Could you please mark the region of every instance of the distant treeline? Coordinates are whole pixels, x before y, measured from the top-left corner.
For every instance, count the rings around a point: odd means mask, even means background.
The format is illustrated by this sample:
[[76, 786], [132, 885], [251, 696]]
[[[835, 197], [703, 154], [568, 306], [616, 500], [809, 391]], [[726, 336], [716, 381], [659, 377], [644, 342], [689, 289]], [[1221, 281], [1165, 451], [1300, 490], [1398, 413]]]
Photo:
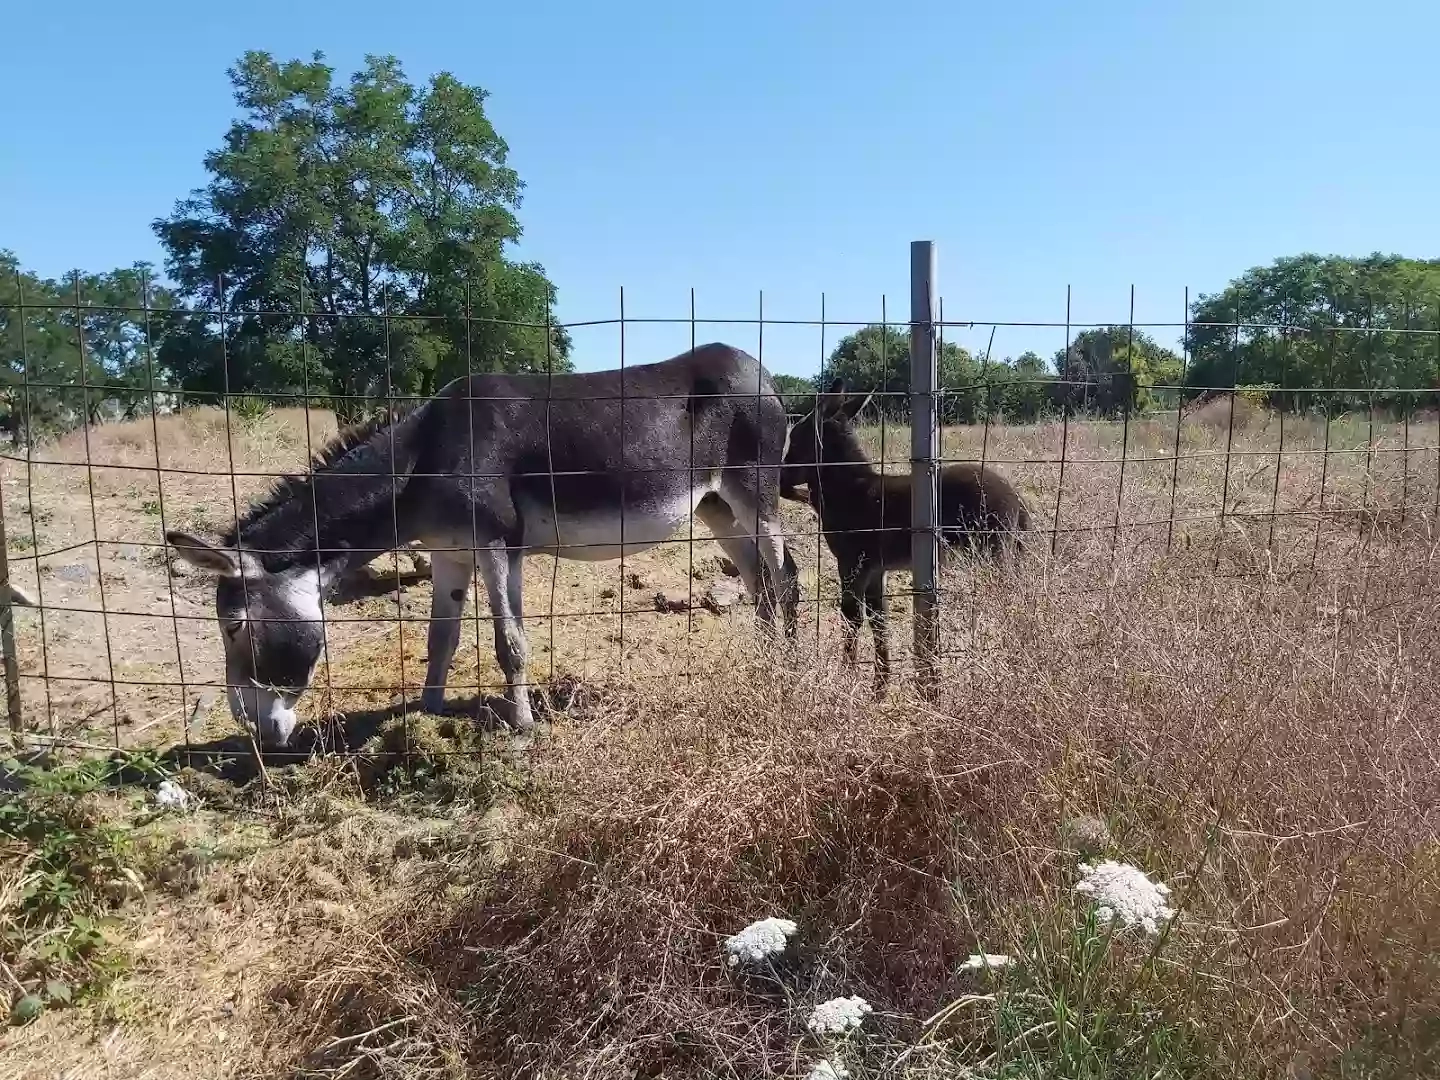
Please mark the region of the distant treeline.
[[[1216, 296], [1202, 296], [1193, 304], [1181, 351], [1163, 346], [1141, 328], [1114, 326], [1084, 330], [1047, 360], [1030, 351], [1016, 358], [983, 359], [952, 343], [942, 345], [937, 361], [945, 421], [970, 424], [985, 417], [1021, 423], [1060, 413], [1111, 416], [1175, 408], [1210, 392], [1241, 388], [1251, 400], [1282, 410], [1339, 412], [1372, 407], [1395, 413], [1438, 405], [1440, 393], [1440, 261], [1376, 255], [1361, 259], [1302, 255], [1249, 271]], [[783, 375], [776, 379], [793, 413], [813, 406], [815, 392], [840, 377], [854, 390], [877, 390], [876, 406], [893, 418], [909, 415], [909, 338], [905, 328], [873, 325], [839, 341], [816, 380]]]

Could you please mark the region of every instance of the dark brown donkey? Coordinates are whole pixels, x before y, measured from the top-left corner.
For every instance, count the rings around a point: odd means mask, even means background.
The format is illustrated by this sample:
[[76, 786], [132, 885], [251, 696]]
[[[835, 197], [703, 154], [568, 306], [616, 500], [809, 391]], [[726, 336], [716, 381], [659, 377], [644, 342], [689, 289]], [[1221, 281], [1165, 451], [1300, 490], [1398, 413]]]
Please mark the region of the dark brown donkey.
[[[835, 380], [828, 392], [817, 396], [817, 407], [790, 428], [781, 479], [781, 496], [798, 501], [808, 501], [818, 514], [827, 543], [837, 562], [842, 591], [841, 610], [846, 621], [845, 652], [847, 661], [854, 663], [858, 631], [868, 616], [876, 647], [876, 691], [883, 694], [889, 679], [885, 571], [911, 568], [911, 476], [880, 473], [867, 457], [852, 422], [873, 395], [847, 395], [842, 380]], [[938, 481], [941, 558], [948, 562], [955, 547], [1000, 559], [1010, 546], [1016, 554], [1023, 548], [1022, 534], [1030, 530], [1030, 513], [1016, 488], [992, 466], [960, 462], [942, 467]]]

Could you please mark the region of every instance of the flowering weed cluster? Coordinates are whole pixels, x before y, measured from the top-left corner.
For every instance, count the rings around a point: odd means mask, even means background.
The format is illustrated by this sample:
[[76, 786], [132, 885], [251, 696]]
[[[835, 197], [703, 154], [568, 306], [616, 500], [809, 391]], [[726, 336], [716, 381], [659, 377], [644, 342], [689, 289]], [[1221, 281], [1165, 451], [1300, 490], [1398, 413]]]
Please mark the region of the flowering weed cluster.
[[820, 1035], [840, 1035], [860, 1028], [866, 1015], [873, 1011], [871, 1005], [859, 996], [846, 996], [825, 1001], [814, 1008], [806, 1025], [813, 1032]]
[[1139, 867], [1107, 859], [1096, 864], [1080, 864], [1082, 877], [1075, 887], [1076, 892], [1093, 899], [1097, 921], [1103, 926], [1116, 925], [1122, 928], [1139, 926], [1148, 934], [1157, 934], [1174, 914], [1168, 903], [1170, 889], [1166, 884], [1152, 881]]
[[785, 951], [787, 939], [797, 934], [797, 923], [787, 919], [771, 917], [754, 922], [726, 940], [725, 945], [729, 966], [736, 967], [744, 963], [757, 963], [769, 960], [780, 955]]

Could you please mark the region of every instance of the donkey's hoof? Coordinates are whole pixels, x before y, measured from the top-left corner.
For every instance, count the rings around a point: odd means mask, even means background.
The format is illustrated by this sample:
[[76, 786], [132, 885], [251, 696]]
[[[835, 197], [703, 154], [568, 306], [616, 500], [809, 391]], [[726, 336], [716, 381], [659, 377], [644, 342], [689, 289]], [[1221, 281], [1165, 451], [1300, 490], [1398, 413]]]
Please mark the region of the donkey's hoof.
[[498, 714], [502, 723], [513, 731], [525, 734], [532, 732], [535, 726], [533, 711], [528, 695], [522, 706], [508, 699], [500, 699], [492, 701], [492, 706]]

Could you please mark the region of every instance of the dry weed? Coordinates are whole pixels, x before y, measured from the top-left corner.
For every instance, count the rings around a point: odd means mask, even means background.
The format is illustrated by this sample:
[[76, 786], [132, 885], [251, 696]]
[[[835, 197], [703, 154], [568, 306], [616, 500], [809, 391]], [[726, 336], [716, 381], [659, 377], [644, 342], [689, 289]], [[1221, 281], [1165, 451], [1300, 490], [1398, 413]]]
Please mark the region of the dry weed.
[[[190, 1074], [230, 1075], [262, 1058], [308, 1076], [747, 1076], [804, 1073], [804, 1007], [831, 996], [861, 993], [877, 1010], [852, 1063], [857, 1077], [886, 1072], [942, 1076], [995, 1050], [997, 1027], [978, 1018], [937, 1032], [922, 1021], [973, 991], [962, 962], [976, 951], [1021, 955], [1031, 985], [1068, 988], [1076, 820], [1098, 819], [1097, 844], [1170, 882], [1182, 915], [1155, 962], [1116, 976], [1108, 1000], [1134, 999], [1154, 1030], [1183, 1031], [1170, 1074], [1413, 1076], [1440, 1069], [1440, 864], [1440, 647], [1432, 540], [1438, 491], [1435, 416], [1404, 425], [1352, 416], [1330, 422], [1247, 411], [1231, 430], [1227, 402], [1187, 414], [1177, 435], [1174, 418], [946, 430], [946, 457], [990, 460], [1020, 483], [1044, 533], [1017, 577], [964, 567], [948, 585], [942, 688], [932, 703], [902, 683], [884, 703], [869, 699], [867, 674], [839, 669], [833, 574], [812, 537], [796, 544], [812, 605], [795, 656], [757, 657], [747, 617], [630, 612], [620, 637], [616, 610], [641, 574], [646, 595], [692, 581], [683, 546], [616, 568], [533, 564], [536, 663], [579, 678], [584, 694], [531, 753], [524, 800], [460, 828], [463, 843], [413, 836], [393, 818], [348, 822], [354, 789], [295, 792], [274, 826], [278, 846], [176, 903], [214, 903], [226, 913], [204, 931], [208, 978], [181, 979], [185, 936], [165, 911], [169, 946], [143, 974], [177, 981], [169, 1020], [218, 997], [220, 974], [245, 986], [248, 1051], [192, 1048]], [[423, 656], [423, 626], [395, 627], [395, 612], [424, 613], [425, 591], [375, 600], [324, 670], [326, 708], [384, 712]], [[167, 418], [160, 439], [163, 460], [224, 472], [232, 455], [259, 468], [304, 460], [304, 434], [291, 414], [273, 414], [274, 434], [231, 446], [212, 416]], [[780, 982], [735, 977], [719, 948], [727, 935], [766, 914], [797, 919], [803, 932]], [[36, 512], [54, 512], [52, 542], [88, 539], [88, 507], [65, 466], [35, 472]], [[224, 521], [233, 495], [209, 478], [167, 475], [165, 500], [199, 524]], [[95, 472], [117, 535], [153, 535], [157, 522], [135, 504], [135, 474]], [[492, 685], [488, 633], [468, 626], [453, 685]], [[456, 800], [506, 798], [511, 774], [485, 771], [452, 786]], [[155, 453], [113, 426], [88, 447], [121, 463]], [[27, 672], [38, 672], [35, 626], [21, 627]], [[398, 751], [382, 737], [371, 753], [416, 757], [410, 737]], [[74, 649], [96, 654], [98, 621]], [[892, 632], [900, 644], [908, 632], [901, 599]], [[889, 429], [886, 451], [909, 444], [904, 429]], [[144, 1062], [140, 1025], [128, 1061]]]
[[[793, 1071], [804, 1024], [796, 1003], [858, 992], [878, 1009], [865, 1066], [880, 1069], [921, 1032], [920, 1020], [965, 991], [960, 964], [981, 947], [1024, 955], [1067, 910], [1075, 856], [1063, 850], [1063, 824], [1082, 813], [1108, 820], [1117, 848], [1173, 884], [1183, 915], [1152, 979], [1132, 989], [1195, 1035], [1192, 1050], [1208, 1075], [1275, 1074], [1302, 1060], [1321, 1070], [1351, 1058], [1370, 1075], [1407, 1075], [1435, 1061], [1423, 1037], [1440, 1007], [1434, 928], [1440, 915], [1435, 845], [1440, 801], [1435, 568], [1422, 550], [1378, 577], [1361, 570], [1324, 579], [1211, 576], [1186, 555], [1127, 562], [1118, 577], [1099, 543], [1083, 561], [1008, 583], [983, 573], [973, 578], [975, 623], [950, 627], [956, 645], [998, 628], [995, 644], [955, 651], [935, 706], [905, 690], [877, 705], [842, 671], [754, 660], [704, 679], [607, 685], [589, 723], [561, 725], [536, 764], [554, 809], [517, 825], [506, 860], [442, 901], [417, 895], [321, 963], [298, 988], [298, 1046], [307, 1050], [364, 1032], [365, 1056], [330, 1063], [355, 1075], [768, 1075]], [[753, 919], [774, 913], [801, 922], [804, 956], [783, 997], [736, 981], [723, 962], [719, 943]]]

